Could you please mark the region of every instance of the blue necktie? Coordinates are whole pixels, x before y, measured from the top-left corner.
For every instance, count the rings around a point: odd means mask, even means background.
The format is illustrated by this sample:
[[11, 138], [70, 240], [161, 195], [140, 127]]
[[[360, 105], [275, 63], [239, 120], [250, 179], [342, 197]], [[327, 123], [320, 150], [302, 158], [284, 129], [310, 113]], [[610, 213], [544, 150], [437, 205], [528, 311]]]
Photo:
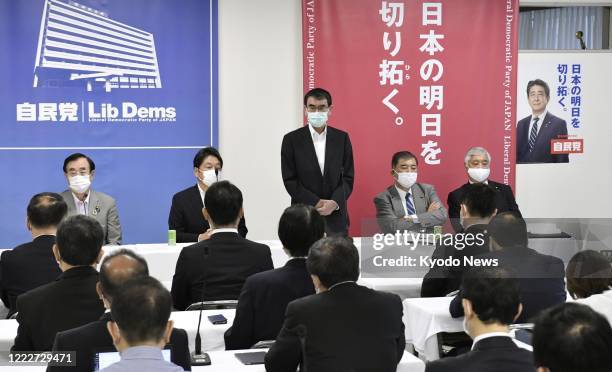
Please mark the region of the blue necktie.
[[415, 215], [416, 213], [413, 203], [410, 198], [411, 194], [409, 193], [407, 193], [405, 198], [406, 200], [406, 206], [408, 214], [409, 215]]
[[539, 117], [535, 117], [537, 118], [534, 118], [534, 122], [531, 130], [528, 143], [529, 147], [529, 151], [532, 151], [534, 147], [536, 140], [538, 128], [538, 123]]

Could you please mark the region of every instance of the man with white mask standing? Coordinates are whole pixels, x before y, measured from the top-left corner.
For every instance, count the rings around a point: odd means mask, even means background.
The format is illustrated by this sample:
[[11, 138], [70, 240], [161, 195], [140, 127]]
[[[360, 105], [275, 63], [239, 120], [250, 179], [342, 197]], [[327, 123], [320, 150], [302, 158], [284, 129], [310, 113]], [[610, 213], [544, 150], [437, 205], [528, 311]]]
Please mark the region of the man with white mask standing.
[[521, 216], [519, 209], [510, 186], [490, 180], [489, 181], [491, 157], [487, 150], [481, 147], [474, 147], [469, 149], [465, 156], [464, 163], [468, 179], [467, 183], [449, 193], [447, 201], [452, 226], [456, 232], [462, 232], [463, 228], [460, 222], [460, 206], [469, 184], [482, 183], [489, 185], [492, 189], [496, 191], [495, 202], [495, 206], [497, 213], [508, 212], [514, 212]]
[[326, 234], [331, 235], [347, 236], [348, 232], [349, 220], [347, 206], [347, 201], [353, 189], [354, 169], [352, 146], [348, 133], [327, 125], [328, 119], [331, 115], [332, 109], [332, 98], [329, 92], [320, 88], [315, 88], [306, 93], [304, 100], [304, 113], [309, 124], [284, 135], [281, 151], [281, 169], [284, 185], [291, 198], [291, 205], [299, 203], [313, 206], [326, 219]]
[[[176, 230], [176, 240], [178, 243], [189, 242], [197, 242], [208, 239], [213, 232], [204, 216], [203, 212], [204, 206], [204, 200], [206, 192], [211, 185], [221, 179], [221, 173], [223, 166], [223, 160], [218, 150], [213, 147], [207, 147], [199, 150], [194, 157], [193, 162], [193, 172], [197, 182], [196, 185], [191, 186], [175, 194], [172, 199], [171, 209], [169, 213], [168, 224], [170, 230]], [[242, 237], [246, 237], [248, 230], [246, 226], [244, 217], [241, 217], [238, 228], [238, 232]]]
[[432, 184], [417, 183], [418, 167], [418, 161], [415, 155], [407, 151], [401, 151], [394, 154], [391, 161], [392, 169], [390, 173], [395, 182], [384, 191], [378, 194], [374, 199], [377, 221], [383, 233], [392, 233], [409, 230], [416, 231], [444, 224], [447, 218], [447, 212], [436, 193]]
[[95, 175], [95, 164], [92, 159], [81, 153], [74, 153], [66, 158], [62, 167], [70, 189], [60, 193], [68, 207], [68, 216], [78, 214], [90, 216], [99, 222], [102, 226], [104, 233], [104, 245], [121, 245], [122, 239], [122, 233], [115, 199], [108, 195], [101, 192], [92, 190], [91, 185]]

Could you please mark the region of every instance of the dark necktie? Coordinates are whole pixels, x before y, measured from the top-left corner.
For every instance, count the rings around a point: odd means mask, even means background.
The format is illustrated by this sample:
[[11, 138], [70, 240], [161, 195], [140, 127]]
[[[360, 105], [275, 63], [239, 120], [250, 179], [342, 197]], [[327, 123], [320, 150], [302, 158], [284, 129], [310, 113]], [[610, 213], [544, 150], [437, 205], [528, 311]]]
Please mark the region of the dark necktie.
[[537, 118], [534, 118], [534, 122], [530, 133], [529, 140], [528, 145], [529, 143], [529, 151], [532, 151], [534, 147], [537, 135], [538, 129], [538, 123], [539, 117], [535, 117]]

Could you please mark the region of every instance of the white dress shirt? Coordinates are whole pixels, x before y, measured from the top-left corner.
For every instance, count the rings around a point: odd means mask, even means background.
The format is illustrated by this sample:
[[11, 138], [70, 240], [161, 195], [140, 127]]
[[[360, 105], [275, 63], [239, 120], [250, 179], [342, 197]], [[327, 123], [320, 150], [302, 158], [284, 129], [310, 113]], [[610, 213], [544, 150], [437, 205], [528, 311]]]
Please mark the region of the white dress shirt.
[[478, 342], [484, 339], [494, 337], [505, 337], [512, 338], [509, 333], [503, 332], [492, 332], [488, 333], [482, 334], [473, 339], [472, 350], [477, 343]]
[[72, 194], [74, 201], [77, 213], [83, 215], [88, 215], [88, 209], [91, 192], [88, 191], [87, 195], [84, 201], [79, 200], [75, 194], [73, 192]]
[[587, 298], [581, 299], [577, 299], [575, 302], [587, 305], [597, 312], [598, 312], [606, 317], [612, 326], [612, 289], [609, 289], [600, 294], [591, 295]]
[[310, 131], [314, 146], [315, 151], [321, 172], [324, 175], [325, 154], [326, 148], [326, 142], [327, 124], [321, 135], [309, 124], [308, 126]]
[[408, 212], [406, 202], [406, 196], [408, 195], [411, 202], [414, 207], [416, 213], [416, 208], [412, 194], [412, 192], [407, 192], [400, 188], [396, 185], [395, 187], [399, 194], [401, 199], [405, 214], [404, 213], [404, 217], [411, 217], [414, 223], [418, 223], [418, 217], [416, 214], [412, 215], [409, 215]]
[[203, 206], [205, 206], [204, 199], [205, 201], [205, 191], [201, 188], [199, 183], [197, 183], [197, 185], [201, 198]]
[[532, 128], [533, 128], [534, 120], [535, 118], [539, 118], [538, 123], [537, 131], [536, 132], [536, 137], [539, 132], [542, 126], [542, 124], [547, 113], [547, 112], [546, 108], [539, 116], [534, 116], [533, 113], [530, 122], [529, 129], [527, 133], [527, 141], [529, 141], [530, 136]]
[[233, 232], [234, 233], [238, 234], [238, 230], [235, 228], [217, 228], [219, 229], [215, 229], [211, 232], [211, 236], [217, 233]]

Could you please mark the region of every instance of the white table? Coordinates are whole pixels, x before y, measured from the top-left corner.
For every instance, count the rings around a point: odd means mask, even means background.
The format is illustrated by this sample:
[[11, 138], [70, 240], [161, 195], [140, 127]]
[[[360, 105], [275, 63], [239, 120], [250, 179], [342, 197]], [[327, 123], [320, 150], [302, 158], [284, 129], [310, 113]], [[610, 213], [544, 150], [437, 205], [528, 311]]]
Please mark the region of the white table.
[[[224, 332], [232, 325], [235, 315], [235, 309], [227, 309], [225, 310], [207, 310], [203, 311], [200, 332], [202, 340], [202, 349], [206, 351], [225, 350], [224, 337]], [[174, 327], [185, 329], [188, 335], [189, 347], [193, 352], [195, 345], [195, 339], [197, 328], [199, 311], [184, 311], [182, 312], [172, 312], [170, 319], [174, 321]], [[12, 347], [17, 331], [18, 324], [16, 320], [11, 319], [9, 320], [0, 320], [0, 352], [7, 351]], [[208, 319], [208, 315], [223, 314], [228, 320], [227, 324], [217, 325], [213, 325]]]
[[439, 359], [439, 351], [437, 334], [443, 332], [463, 332], [463, 318], [451, 318], [449, 311], [449, 307], [452, 297], [435, 297], [433, 298], [418, 298], [404, 299], [403, 304], [404, 311], [403, 318], [405, 328], [406, 342], [412, 344], [417, 352], [425, 357], [427, 361]]
[[[260, 349], [256, 350], [224, 351], [214, 351], [208, 353], [211, 359], [211, 366], [202, 366], [192, 367], [192, 371], [197, 372], [224, 372], [254, 371], [265, 372], [265, 367], [263, 364], [259, 365], [243, 365], [233, 354], [238, 353], [260, 351], [265, 351], [265, 349]], [[396, 372], [423, 372], [425, 369], [425, 365], [423, 361], [408, 352], [405, 352], [397, 368]]]

